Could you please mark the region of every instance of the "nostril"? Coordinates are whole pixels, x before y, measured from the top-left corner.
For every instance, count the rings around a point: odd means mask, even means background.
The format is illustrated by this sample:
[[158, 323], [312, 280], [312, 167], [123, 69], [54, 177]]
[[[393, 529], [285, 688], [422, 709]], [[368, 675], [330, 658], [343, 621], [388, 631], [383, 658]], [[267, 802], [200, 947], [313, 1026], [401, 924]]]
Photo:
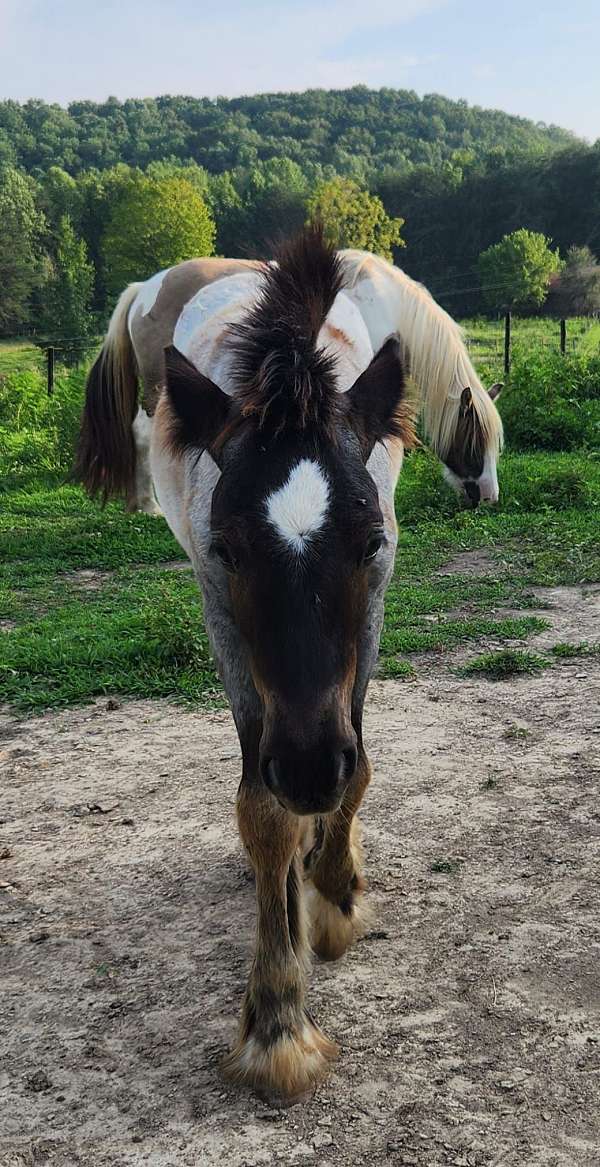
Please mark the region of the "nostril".
[[464, 485], [465, 492], [472, 504], [473, 508], [476, 508], [480, 501], [481, 497], [480, 486], [475, 482], [466, 481]]

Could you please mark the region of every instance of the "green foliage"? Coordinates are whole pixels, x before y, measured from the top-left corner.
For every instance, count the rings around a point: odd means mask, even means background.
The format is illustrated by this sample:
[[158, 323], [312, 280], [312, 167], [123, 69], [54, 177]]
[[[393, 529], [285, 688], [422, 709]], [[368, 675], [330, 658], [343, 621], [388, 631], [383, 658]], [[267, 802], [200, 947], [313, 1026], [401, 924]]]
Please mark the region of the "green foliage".
[[256, 165], [259, 160], [286, 157], [298, 162], [320, 163], [361, 179], [377, 168], [401, 169], [411, 164], [439, 166], [448, 161], [460, 168], [492, 151], [496, 159], [526, 151], [537, 154], [573, 143], [573, 135], [556, 127], [544, 127], [496, 110], [485, 110], [432, 94], [421, 99], [412, 91], [387, 88], [376, 91], [358, 86], [344, 90], [313, 90], [297, 93], [261, 94], [231, 99], [176, 96], [103, 102], [77, 101], [66, 110], [34, 99], [21, 105], [13, 101], [0, 102], [0, 146], [25, 169], [45, 171], [56, 165], [75, 175], [87, 168], [107, 169], [125, 159], [138, 168], [166, 158], [184, 162], [192, 158], [211, 173]]
[[314, 192], [307, 201], [308, 220], [322, 222], [326, 236], [332, 245], [341, 248], [357, 248], [372, 251], [391, 260], [393, 256], [392, 248], [405, 246], [400, 233], [405, 220], [398, 218], [389, 218], [379, 198], [360, 188], [356, 182], [346, 178], [336, 177], [318, 184]]
[[484, 653], [471, 661], [461, 670], [464, 676], [483, 675], [486, 679], [496, 681], [507, 680], [515, 676], [527, 674], [534, 674], [547, 667], [547, 661], [539, 655], [523, 650], [506, 649], [496, 652]]
[[600, 644], [595, 644], [591, 645], [585, 641], [576, 643], [558, 642], [551, 649], [552, 654], [560, 659], [565, 660], [578, 659], [582, 657], [593, 656], [600, 654]]
[[116, 294], [129, 282], [148, 278], [157, 271], [189, 258], [212, 254], [215, 235], [215, 225], [207, 205], [192, 183], [181, 177], [154, 179], [133, 173], [113, 208], [103, 241], [102, 250], [109, 290]]
[[522, 228], [509, 235], [505, 235], [500, 242], [488, 248], [479, 256], [479, 271], [484, 297], [490, 308], [494, 309], [540, 307], [547, 296], [551, 278], [560, 270], [561, 264], [558, 252], [552, 251], [549, 240], [542, 234]]
[[85, 376], [83, 371], [66, 372], [59, 369], [52, 396], [48, 396], [44, 374], [37, 371], [14, 373], [0, 379], [0, 499], [3, 492], [36, 480], [47, 482], [68, 474], [70, 470], [83, 402]]
[[40, 323], [47, 338], [58, 342], [62, 358], [67, 365], [75, 365], [82, 362], [86, 345], [89, 345], [96, 331], [96, 322], [90, 310], [94, 284], [94, 270], [88, 258], [85, 242], [76, 236], [70, 218], [65, 214], [60, 218], [56, 235], [56, 251], [51, 273], [46, 285]]
[[559, 353], [538, 352], [532, 355], [518, 355], [513, 362], [509, 379], [499, 403], [508, 442], [515, 449], [575, 450], [581, 448], [600, 449], [600, 351], [591, 356], [577, 354], [564, 357]]
[[41, 239], [45, 226], [44, 215], [36, 208], [35, 195], [35, 184], [26, 176], [10, 166], [0, 167], [0, 333], [7, 335], [20, 329], [29, 319], [31, 293], [39, 285], [43, 270], [41, 259]]

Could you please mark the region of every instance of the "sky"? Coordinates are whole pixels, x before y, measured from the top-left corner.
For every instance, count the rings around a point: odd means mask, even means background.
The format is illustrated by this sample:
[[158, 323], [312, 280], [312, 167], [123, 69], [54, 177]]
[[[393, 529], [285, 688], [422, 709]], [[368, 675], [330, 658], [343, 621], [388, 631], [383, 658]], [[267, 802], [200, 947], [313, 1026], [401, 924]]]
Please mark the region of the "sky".
[[156, 96], [165, 93], [215, 97], [316, 87], [339, 88], [359, 84], [413, 89], [419, 94], [436, 93], [568, 128], [592, 141], [600, 137], [600, 3], [596, 0], [534, 2], [527, 0], [258, 0], [35, 0], [0, 0], [0, 99], [37, 97], [64, 105], [74, 100]]

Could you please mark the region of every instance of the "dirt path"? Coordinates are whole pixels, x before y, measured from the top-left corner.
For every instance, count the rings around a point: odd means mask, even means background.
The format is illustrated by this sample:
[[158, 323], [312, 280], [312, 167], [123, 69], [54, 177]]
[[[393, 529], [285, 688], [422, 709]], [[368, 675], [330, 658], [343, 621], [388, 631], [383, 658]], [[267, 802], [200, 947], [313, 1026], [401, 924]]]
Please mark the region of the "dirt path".
[[[363, 813], [374, 931], [337, 965], [314, 965], [309, 1006], [343, 1050], [330, 1078], [310, 1099], [286, 1109], [228, 1088], [219, 1077], [218, 1063], [232, 1037], [253, 941], [253, 887], [235, 835], [233, 802], [239, 771], [237, 744], [228, 713], [195, 714], [158, 702], [135, 702], [107, 710], [107, 703], [19, 722], [3, 718], [0, 868], [0, 955], [3, 1003], [0, 1013], [0, 1164], [105, 1167], [290, 1164], [341, 1167], [411, 1164], [420, 1167], [586, 1167], [600, 1162], [600, 800], [600, 661], [587, 658], [511, 684], [465, 683], [442, 668], [415, 684], [376, 683], [371, 690], [366, 732], [376, 773]], [[556, 593], [554, 600], [583, 635], [572, 596]]]

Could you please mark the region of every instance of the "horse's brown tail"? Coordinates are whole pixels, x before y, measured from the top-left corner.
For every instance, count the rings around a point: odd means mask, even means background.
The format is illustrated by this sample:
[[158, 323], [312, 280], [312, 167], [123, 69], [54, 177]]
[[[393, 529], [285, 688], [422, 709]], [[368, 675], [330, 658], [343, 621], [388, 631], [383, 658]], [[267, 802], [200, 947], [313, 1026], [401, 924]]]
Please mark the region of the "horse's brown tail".
[[141, 284], [131, 284], [123, 292], [112, 315], [104, 345], [89, 373], [86, 384], [86, 398], [82, 417], [73, 477], [80, 482], [92, 497], [99, 495], [104, 505], [110, 497], [123, 496], [133, 506], [135, 499], [135, 469], [136, 455], [132, 425], [137, 407], [138, 386], [136, 361], [127, 326], [128, 312]]

